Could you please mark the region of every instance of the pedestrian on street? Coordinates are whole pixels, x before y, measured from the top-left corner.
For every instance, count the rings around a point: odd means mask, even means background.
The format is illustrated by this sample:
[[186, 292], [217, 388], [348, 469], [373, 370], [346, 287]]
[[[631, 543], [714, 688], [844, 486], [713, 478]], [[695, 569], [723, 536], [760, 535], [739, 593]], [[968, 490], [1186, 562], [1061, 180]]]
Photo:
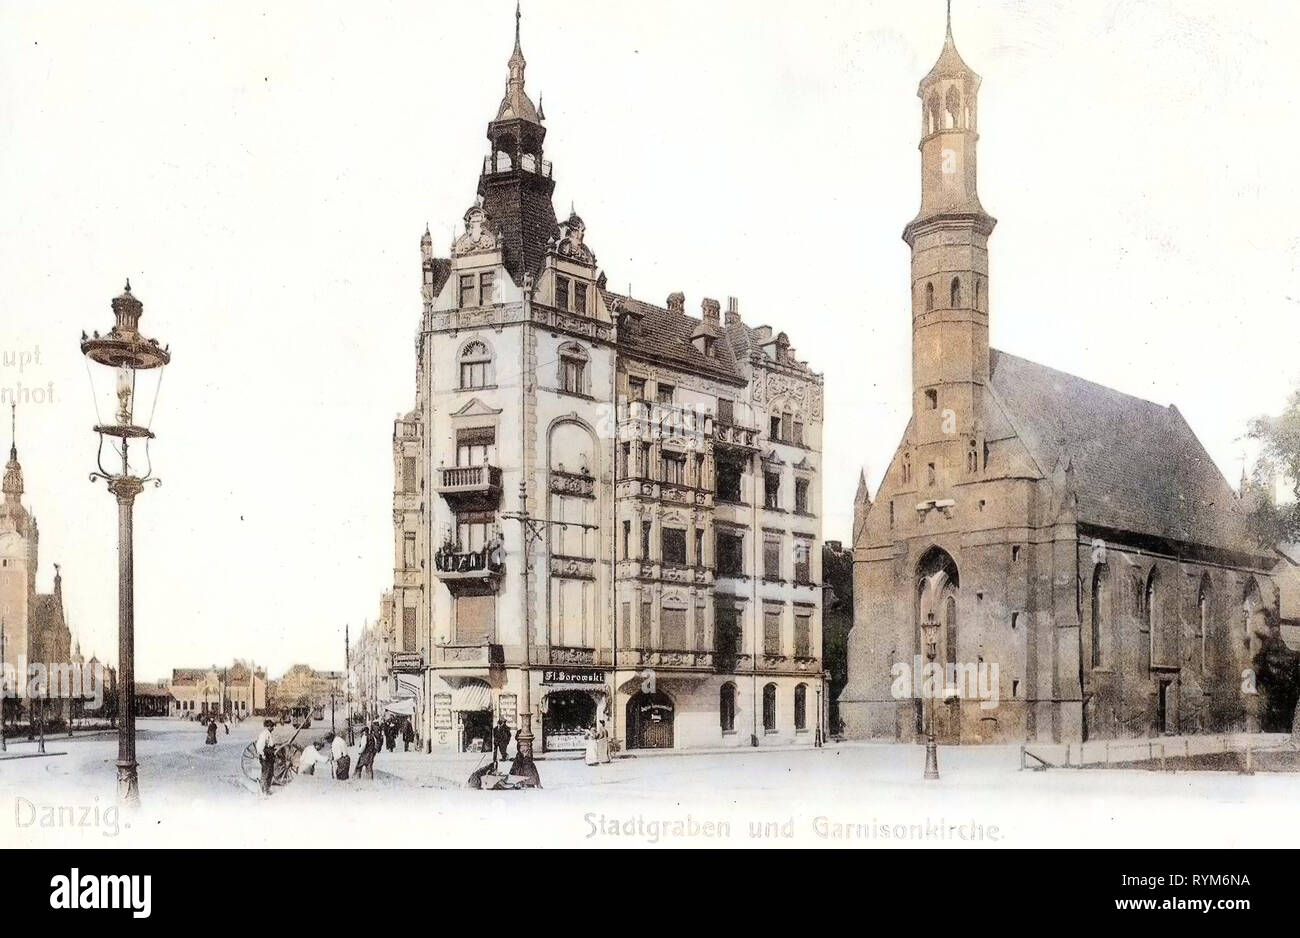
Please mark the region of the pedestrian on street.
[[208, 745], [215, 745], [217, 742], [217, 726], [215, 718], [211, 718], [207, 726], [205, 744]]
[[409, 751], [410, 745], [415, 739], [415, 733], [410, 719], [408, 718], [403, 721], [402, 729], [403, 751], [405, 752]]
[[317, 764], [325, 761], [320, 751], [322, 745], [321, 741], [315, 741], [303, 749], [297, 769], [300, 775], [314, 775]]
[[326, 738], [330, 743], [330, 758], [333, 768], [333, 777], [338, 780], [346, 780], [349, 776], [351, 759], [346, 745], [342, 737], [331, 732]]
[[360, 778], [365, 772], [373, 780], [373, 766], [375, 755], [382, 746], [382, 736], [377, 721], [371, 726], [363, 731], [363, 739], [357, 761], [356, 770], [356, 777]]
[[397, 727], [394, 719], [391, 716], [385, 723], [383, 727], [383, 733], [386, 743], [386, 747], [389, 752], [395, 751], [395, 745], [397, 733]]
[[495, 757], [500, 760], [507, 760], [507, 752], [511, 737], [511, 732], [504, 716], [502, 716], [493, 731], [493, 738]]
[[270, 795], [274, 772], [275, 748], [272, 742], [272, 734], [275, 724], [273, 720], [268, 719], [263, 722], [263, 730], [258, 736], [255, 743], [255, 749], [259, 759], [261, 768], [261, 790], [264, 795]]

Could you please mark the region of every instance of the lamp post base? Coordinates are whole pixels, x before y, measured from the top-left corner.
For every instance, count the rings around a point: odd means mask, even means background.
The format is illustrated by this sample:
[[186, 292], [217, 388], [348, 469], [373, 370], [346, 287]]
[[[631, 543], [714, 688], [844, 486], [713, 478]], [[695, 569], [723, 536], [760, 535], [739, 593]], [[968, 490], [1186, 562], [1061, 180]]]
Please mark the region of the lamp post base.
[[533, 746], [534, 736], [531, 730], [531, 716], [527, 714], [524, 718], [524, 726], [517, 740], [517, 755], [511, 767], [510, 775], [520, 778], [519, 787], [542, 788], [539, 774], [533, 756]]
[[137, 762], [117, 762], [118, 778], [118, 799], [121, 804], [130, 807], [138, 807], [140, 802], [138, 785]]
[[927, 736], [926, 749], [926, 762], [924, 776], [924, 780], [939, 780], [940, 778], [937, 762], [937, 747], [933, 735]]

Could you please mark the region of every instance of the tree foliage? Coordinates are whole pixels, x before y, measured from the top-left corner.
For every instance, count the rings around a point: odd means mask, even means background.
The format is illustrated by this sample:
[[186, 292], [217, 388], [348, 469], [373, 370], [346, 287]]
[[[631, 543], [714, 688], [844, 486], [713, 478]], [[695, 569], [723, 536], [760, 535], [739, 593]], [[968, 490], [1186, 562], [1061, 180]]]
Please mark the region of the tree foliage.
[[[1258, 496], [1249, 500], [1247, 510], [1249, 524], [1253, 535], [1263, 547], [1274, 547], [1282, 543], [1300, 541], [1300, 390], [1296, 390], [1279, 416], [1260, 416], [1250, 422], [1246, 436], [1260, 443], [1260, 452], [1252, 474], [1253, 489]], [[1276, 480], [1284, 481], [1294, 497], [1280, 506], [1273, 497]]]

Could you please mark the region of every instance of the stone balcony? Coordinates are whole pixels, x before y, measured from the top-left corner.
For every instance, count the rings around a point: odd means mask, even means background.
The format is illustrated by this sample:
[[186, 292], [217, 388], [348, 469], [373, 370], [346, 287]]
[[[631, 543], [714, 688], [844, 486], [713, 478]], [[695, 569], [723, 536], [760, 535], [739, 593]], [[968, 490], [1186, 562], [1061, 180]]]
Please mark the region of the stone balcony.
[[431, 661], [431, 666], [477, 669], [486, 670], [493, 666], [500, 666], [504, 662], [502, 646], [494, 644], [465, 644], [451, 643], [434, 646]]
[[435, 489], [454, 509], [484, 507], [492, 507], [499, 504], [501, 493], [501, 469], [485, 464], [476, 466], [439, 467], [434, 473]]
[[693, 566], [642, 560], [624, 560], [618, 562], [616, 570], [617, 579], [632, 579], [649, 580], [686, 585], [709, 586], [714, 583], [714, 574], [712, 569], [700, 566]]
[[720, 420], [714, 422], [714, 444], [750, 451], [757, 451], [761, 444], [761, 432], [758, 428], [743, 426]]

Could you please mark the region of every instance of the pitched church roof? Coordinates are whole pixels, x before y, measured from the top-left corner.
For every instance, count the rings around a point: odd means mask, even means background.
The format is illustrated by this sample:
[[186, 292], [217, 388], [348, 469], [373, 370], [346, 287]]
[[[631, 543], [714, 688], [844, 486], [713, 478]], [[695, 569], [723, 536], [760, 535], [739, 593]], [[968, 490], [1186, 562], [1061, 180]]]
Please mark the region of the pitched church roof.
[[1263, 553], [1250, 537], [1236, 496], [1176, 406], [1165, 407], [997, 350], [990, 350], [991, 385], [1013, 427], [1041, 470], [1049, 479], [1058, 467], [1070, 466], [1073, 489], [1078, 498], [1077, 517], [1080, 522], [1177, 541], [1257, 555]]

